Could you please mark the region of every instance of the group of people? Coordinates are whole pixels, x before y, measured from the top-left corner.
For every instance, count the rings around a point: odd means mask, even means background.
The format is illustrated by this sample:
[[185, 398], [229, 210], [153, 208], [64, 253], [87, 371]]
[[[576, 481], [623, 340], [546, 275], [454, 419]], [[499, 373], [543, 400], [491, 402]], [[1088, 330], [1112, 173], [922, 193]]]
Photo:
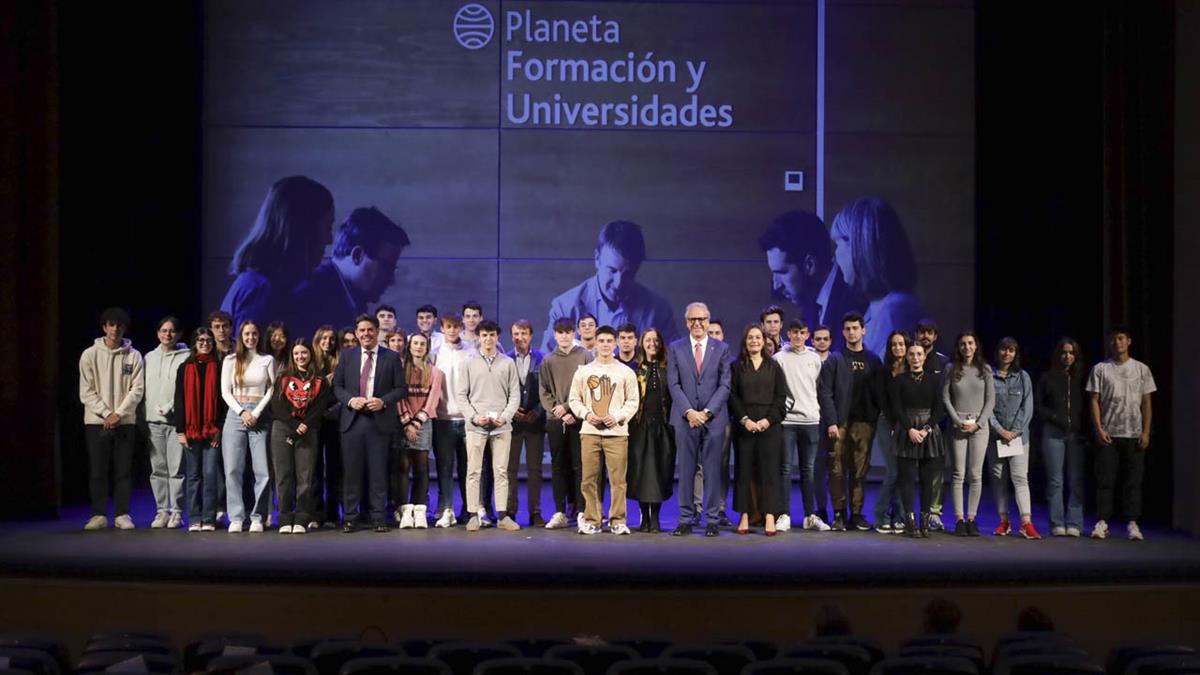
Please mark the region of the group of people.
[[[1058, 341], [1050, 369], [1033, 385], [1014, 338], [999, 339], [990, 365], [975, 333], [957, 335], [952, 359], [935, 350], [939, 327], [929, 319], [885, 336], [882, 354], [869, 350], [864, 316], [848, 311], [840, 322], [842, 349], [833, 350], [833, 329], [795, 317], [785, 324], [783, 309], [771, 305], [733, 342], [700, 301], [685, 307], [685, 336], [667, 344], [659, 328], [599, 325], [591, 314], [553, 324], [554, 349], [545, 354], [533, 347], [533, 327], [522, 318], [509, 326], [510, 350], [501, 348], [502, 328], [471, 300], [458, 315], [419, 306], [411, 333], [398, 327], [395, 308], [383, 306], [339, 330], [323, 324], [309, 338], [291, 336], [282, 321], [264, 327], [217, 310], [180, 345], [180, 320], [166, 316], [157, 326], [158, 345], [143, 358], [124, 336], [131, 320], [122, 308], [105, 309], [100, 318], [103, 334], [82, 355], [79, 366], [93, 514], [85, 529], [107, 528], [110, 479], [118, 529], [128, 529], [132, 457], [139, 425], [148, 436], [156, 513], [152, 526], [211, 532], [225, 518], [229, 532], [263, 532], [277, 509], [279, 532], [299, 534], [323, 526], [352, 531], [456, 526], [518, 530], [520, 459], [526, 456], [528, 526], [596, 533], [630, 534], [626, 500], [639, 502], [639, 531], [659, 532], [661, 505], [674, 496], [680, 509], [674, 536], [688, 535], [703, 522], [705, 536], [760, 527], [768, 537], [792, 528], [792, 463], [799, 466], [802, 528], [812, 530], [873, 530], [919, 538], [943, 527], [960, 536], [979, 536], [976, 518], [986, 466], [1001, 522], [993, 533], [1037, 539], [1028, 484], [1029, 455], [1036, 446], [1044, 454], [1052, 535], [1080, 536], [1083, 529], [1083, 470], [1087, 431], [1095, 435], [1096, 515], [1091, 537], [1107, 538], [1119, 486], [1127, 536], [1138, 540], [1144, 455], [1150, 443], [1152, 376], [1146, 365], [1130, 357], [1130, 332], [1117, 327], [1108, 334], [1109, 356], [1085, 376], [1080, 345], [1069, 337]], [[864, 485], [874, 442], [881, 442], [887, 468], [870, 523], [865, 516]], [[554, 511], [547, 520], [541, 513], [544, 447], [548, 440]], [[954, 523], [943, 526], [944, 468], [949, 467]], [[429, 452], [433, 451], [438, 485], [436, 506], [429, 504]], [[1043, 420], [1040, 445], [1029, 437], [1035, 412]], [[732, 456], [734, 524], [727, 516]], [[1009, 483], [1015, 493], [1017, 518], [1010, 518]], [[607, 520], [601, 511], [606, 488], [611, 493]]]

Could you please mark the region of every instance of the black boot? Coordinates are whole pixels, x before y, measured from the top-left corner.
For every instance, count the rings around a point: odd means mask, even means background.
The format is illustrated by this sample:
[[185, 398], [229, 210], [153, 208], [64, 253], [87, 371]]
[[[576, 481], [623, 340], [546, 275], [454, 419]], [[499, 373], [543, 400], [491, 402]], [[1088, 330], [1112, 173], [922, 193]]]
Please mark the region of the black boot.
[[660, 519], [661, 511], [661, 503], [652, 503], [647, 505], [650, 523], [649, 532], [652, 533], [657, 533], [661, 531]]
[[921, 538], [921, 533], [917, 524], [915, 514], [909, 513], [906, 517], [904, 531], [904, 535], [911, 538]]
[[931, 526], [931, 521], [932, 517], [930, 513], [926, 512], [921, 514], [920, 527], [920, 538], [928, 538], [932, 529]]
[[639, 502], [639, 507], [641, 516], [637, 531], [642, 532], [650, 532], [650, 508], [647, 503]]

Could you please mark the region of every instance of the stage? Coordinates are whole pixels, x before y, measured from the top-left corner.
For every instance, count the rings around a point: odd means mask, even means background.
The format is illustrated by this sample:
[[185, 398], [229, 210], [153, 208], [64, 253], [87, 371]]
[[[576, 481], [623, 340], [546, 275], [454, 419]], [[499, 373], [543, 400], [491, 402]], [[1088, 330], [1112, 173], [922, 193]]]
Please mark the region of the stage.
[[[981, 538], [958, 538], [942, 532], [922, 540], [873, 532], [817, 532], [794, 529], [769, 539], [756, 527], [745, 537], [724, 529], [718, 538], [705, 538], [702, 527], [689, 537], [645, 533], [580, 535], [573, 529], [524, 528], [516, 533], [489, 528], [470, 534], [463, 528], [344, 533], [330, 528], [293, 536], [269, 530], [261, 534], [148, 529], [154, 505], [147, 491], [136, 492], [132, 510], [140, 528], [130, 531], [83, 532], [87, 508], [67, 508], [58, 521], [7, 523], [0, 527], [0, 576], [239, 583], [307, 583], [413, 587], [447, 585], [573, 587], [584, 581], [591, 587], [729, 587], [770, 585], [803, 588], [834, 583], [848, 587], [1193, 582], [1200, 578], [1200, 539], [1145, 526], [1146, 541], [1126, 541], [1123, 525], [1113, 524], [1109, 540], [1050, 537], [1043, 513], [1034, 514], [1045, 538], [1039, 541], [989, 535], [997, 517], [980, 512]], [[664, 509], [663, 528], [672, 529], [677, 518], [673, 501]], [[632, 525], [637, 525], [637, 503], [630, 501]]]

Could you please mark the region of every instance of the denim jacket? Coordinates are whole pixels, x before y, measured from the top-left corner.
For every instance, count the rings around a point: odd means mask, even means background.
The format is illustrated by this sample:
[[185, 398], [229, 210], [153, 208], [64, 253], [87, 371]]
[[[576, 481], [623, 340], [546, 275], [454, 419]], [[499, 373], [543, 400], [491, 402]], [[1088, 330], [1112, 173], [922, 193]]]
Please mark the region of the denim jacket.
[[997, 369], [993, 371], [995, 398], [993, 413], [990, 419], [990, 426], [993, 431], [1005, 430], [1019, 433], [1023, 438], [1027, 438], [1034, 407], [1034, 399], [1032, 383], [1026, 371], [1022, 369], [1003, 378], [999, 374]]

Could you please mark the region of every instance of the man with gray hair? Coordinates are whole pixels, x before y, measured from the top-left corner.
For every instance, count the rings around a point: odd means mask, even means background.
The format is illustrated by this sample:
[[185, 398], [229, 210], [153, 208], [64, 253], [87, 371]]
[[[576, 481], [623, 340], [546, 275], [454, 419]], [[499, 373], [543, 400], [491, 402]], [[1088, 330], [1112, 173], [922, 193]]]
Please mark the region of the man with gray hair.
[[[692, 533], [694, 476], [699, 463], [707, 476], [719, 476], [722, 444], [728, 421], [727, 402], [730, 390], [731, 365], [726, 357], [729, 348], [725, 343], [709, 338], [707, 331], [711, 315], [705, 303], [693, 302], [684, 310], [689, 335], [672, 343], [669, 348], [667, 385], [671, 394], [672, 406], [670, 417], [676, 436], [679, 482], [678, 490], [679, 524], [671, 534], [681, 536]], [[716, 537], [719, 533], [719, 521], [721, 480], [709, 480], [704, 483], [705, 537]]]

